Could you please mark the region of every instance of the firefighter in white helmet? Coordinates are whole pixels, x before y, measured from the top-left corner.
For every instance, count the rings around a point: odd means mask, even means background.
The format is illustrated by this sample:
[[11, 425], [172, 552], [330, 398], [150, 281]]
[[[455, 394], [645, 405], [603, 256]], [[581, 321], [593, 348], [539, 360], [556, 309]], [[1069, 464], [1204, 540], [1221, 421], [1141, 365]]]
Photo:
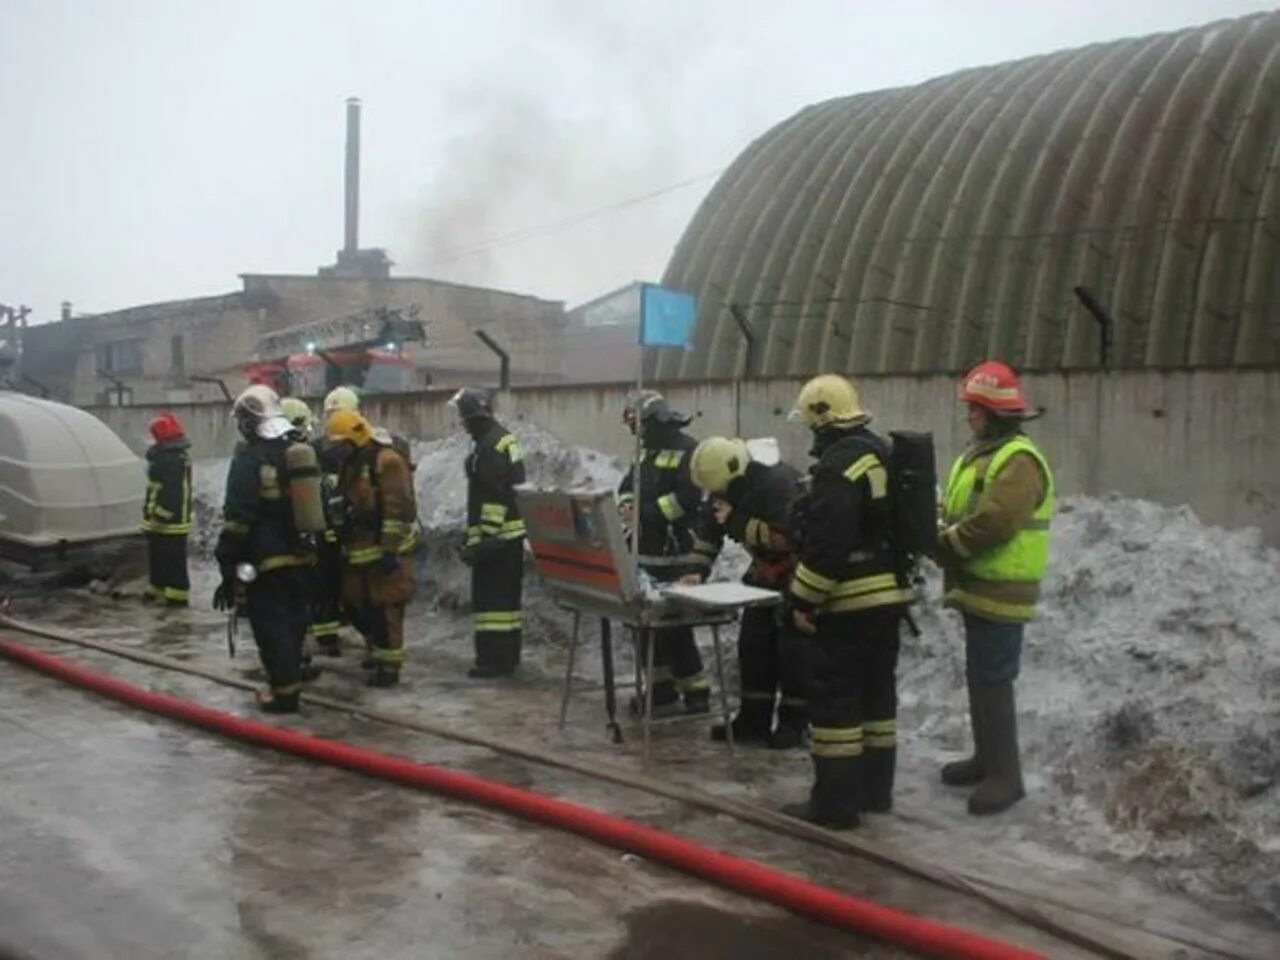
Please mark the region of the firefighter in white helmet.
[[[228, 470], [223, 512], [223, 527], [214, 553], [223, 575], [214, 597], [214, 609], [227, 610], [238, 604], [246, 611], [270, 688], [270, 695], [259, 704], [264, 711], [278, 713], [297, 712], [302, 682], [302, 643], [309, 619], [310, 571], [315, 559], [296, 526], [288, 489], [285, 451], [294, 428], [283, 412], [276, 391], [262, 385], [249, 386], [234, 402], [233, 415], [243, 440]], [[248, 563], [257, 575], [247, 584], [237, 577], [237, 568]]]

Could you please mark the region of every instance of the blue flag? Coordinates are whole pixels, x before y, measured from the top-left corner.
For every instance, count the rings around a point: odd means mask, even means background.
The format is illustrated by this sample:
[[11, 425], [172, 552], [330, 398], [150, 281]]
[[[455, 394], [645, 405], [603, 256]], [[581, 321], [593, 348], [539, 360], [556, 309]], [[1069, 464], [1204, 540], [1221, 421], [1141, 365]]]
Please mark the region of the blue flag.
[[674, 347], [688, 348], [692, 336], [697, 310], [696, 299], [690, 294], [646, 283], [642, 289], [640, 343], [645, 346]]

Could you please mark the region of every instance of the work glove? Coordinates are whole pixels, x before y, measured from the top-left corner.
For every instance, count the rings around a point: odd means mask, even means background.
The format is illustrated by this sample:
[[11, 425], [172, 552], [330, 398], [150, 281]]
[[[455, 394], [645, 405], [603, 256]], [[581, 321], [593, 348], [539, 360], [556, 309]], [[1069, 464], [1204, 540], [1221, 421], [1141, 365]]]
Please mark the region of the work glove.
[[400, 562], [399, 558], [396, 554], [384, 552], [380, 555], [379, 565], [381, 572], [386, 575], [394, 574], [400, 568]]

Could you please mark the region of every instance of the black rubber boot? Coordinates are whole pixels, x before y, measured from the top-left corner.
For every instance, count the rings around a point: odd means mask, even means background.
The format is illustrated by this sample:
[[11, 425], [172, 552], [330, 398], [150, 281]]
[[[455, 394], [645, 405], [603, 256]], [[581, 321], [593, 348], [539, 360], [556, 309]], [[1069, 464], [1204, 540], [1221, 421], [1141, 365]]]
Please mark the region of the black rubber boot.
[[[655, 719], [667, 718], [681, 715], [684, 709], [679, 695], [673, 681], [668, 680], [656, 682], [653, 686], [652, 697], [653, 715]], [[638, 718], [643, 717], [645, 706], [644, 694], [631, 699], [631, 710], [633, 715]]]
[[477, 664], [469, 669], [467, 673], [468, 678], [475, 679], [488, 679], [503, 678], [512, 676], [514, 672], [514, 668], [489, 664], [481, 665]]
[[322, 668], [313, 664], [310, 657], [305, 657], [302, 661], [300, 669], [300, 679], [304, 682], [311, 682], [321, 676], [323, 672]]
[[684, 712], [688, 715], [702, 715], [710, 713], [710, 690], [706, 688], [687, 691], [683, 694]]
[[785, 704], [779, 707], [777, 726], [768, 737], [767, 746], [773, 750], [782, 750], [802, 748], [807, 745], [808, 718], [806, 709], [799, 706]]
[[388, 669], [384, 666], [378, 664], [367, 680], [367, 685], [371, 687], [377, 687], [381, 688], [390, 687], [397, 685], [399, 681], [399, 670]]
[[979, 705], [974, 685], [968, 687], [969, 711], [974, 749], [973, 755], [965, 760], [955, 761], [944, 765], [941, 770], [941, 780], [945, 785], [962, 787], [975, 785], [983, 780], [986, 771], [984, 731], [979, 714]]
[[258, 709], [262, 712], [272, 714], [290, 714], [299, 712], [300, 692], [295, 691], [288, 693], [272, 693], [270, 697], [259, 702]]
[[[767, 743], [770, 735], [772, 704], [761, 700], [745, 700], [731, 723], [734, 743]], [[711, 739], [716, 742], [724, 742], [726, 738], [726, 729], [722, 722], [712, 726], [710, 733]]]
[[815, 779], [808, 803], [791, 805], [782, 808], [782, 813], [831, 830], [849, 830], [859, 826], [859, 793], [860, 757], [814, 757]]
[[1016, 709], [1012, 680], [994, 684], [984, 684], [976, 689], [981, 704], [980, 715], [986, 739], [986, 759], [987, 775], [970, 796], [967, 806], [970, 814], [979, 816], [999, 813], [1011, 807], [1025, 796], [1017, 736]]
[[892, 798], [896, 764], [896, 747], [865, 747], [862, 758], [862, 810], [877, 813], [889, 813], [892, 809]]

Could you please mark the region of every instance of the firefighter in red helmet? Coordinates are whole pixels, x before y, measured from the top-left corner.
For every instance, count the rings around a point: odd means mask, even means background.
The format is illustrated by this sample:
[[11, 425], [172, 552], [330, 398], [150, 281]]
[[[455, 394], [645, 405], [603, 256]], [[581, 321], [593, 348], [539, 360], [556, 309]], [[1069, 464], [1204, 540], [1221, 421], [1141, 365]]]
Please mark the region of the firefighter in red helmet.
[[1031, 621], [1048, 561], [1050, 526], [1055, 504], [1055, 482], [1045, 455], [1023, 431], [1024, 422], [1034, 417], [1016, 373], [1002, 362], [986, 361], [973, 368], [962, 381], [958, 399], [967, 406], [967, 419], [974, 438], [950, 470], [939, 534], [939, 558], [946, 574], [945, 603], [962, 613], [965, 633], [966, 673], [974, 751], [971, 757], [945, 765], [940, 773], [944, 784], [974, 788], [967, 802], [971, 815], [997, 814], [1024, 797], [1017, 733], [1013, 682], [1018, 675], [1025, 622]]
[[172, 413], [164, 412], [150, 422], [150, 432], [154, 442], [147, 451], [147, 485], [143, 508], [142, 528], [146, 534], [149, 566], [149, 583], [143, 594], [144, 601], [154, 601], [177, 607], [188, 607], [190, 586], [187, 567], [187, 542], [191, 531], [192, 503], [191, 467], [188, 442], [181, 423]]

